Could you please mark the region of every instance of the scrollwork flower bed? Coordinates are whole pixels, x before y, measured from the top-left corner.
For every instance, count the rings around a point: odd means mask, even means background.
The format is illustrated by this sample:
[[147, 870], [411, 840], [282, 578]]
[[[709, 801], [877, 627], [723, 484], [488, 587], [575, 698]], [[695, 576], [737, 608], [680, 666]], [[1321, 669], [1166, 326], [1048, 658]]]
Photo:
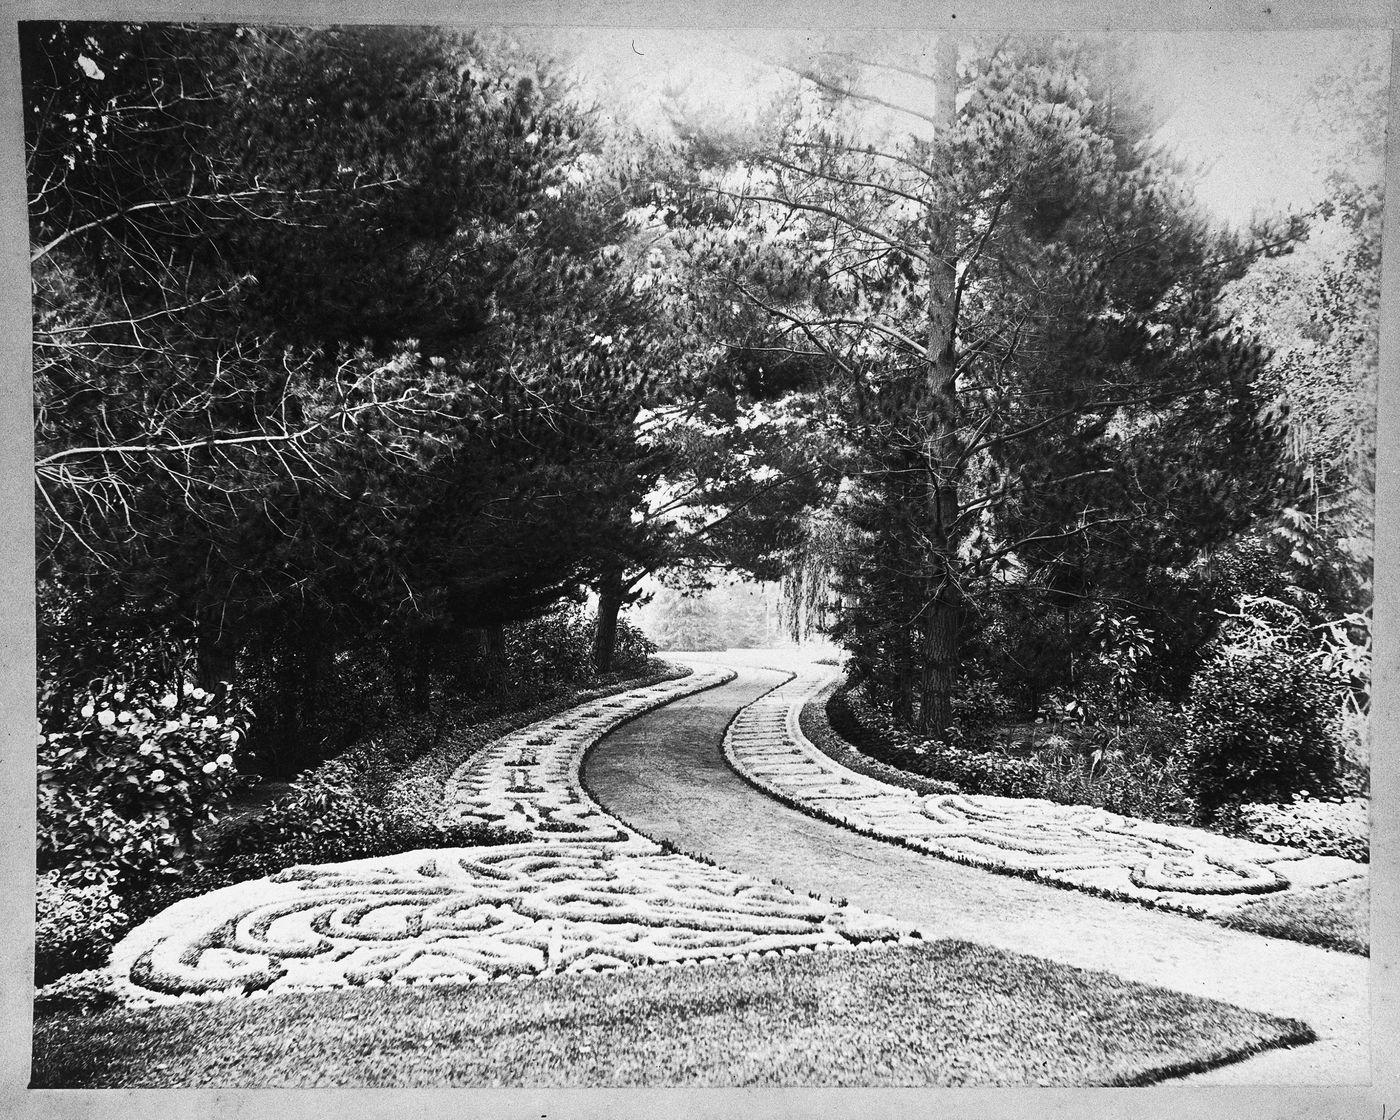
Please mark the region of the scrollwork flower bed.
[[[707, 959], [836, 949], [917, 936], [912, 927], [853, 908], [805, 897], [663, 849], [604, 813], [578, 785], [582, 752], [607, 729], [667, 701], [729, 680], [733, 673], [706, 665], [685, 679], [635, 690], [608, 702], [586, 704], [520, 730], [486, 747], [454, 774], [448, 788], [452, 823], [523, 827], [532, 841], [475, 849], [436, 849], [321, 866], [298, 867], [174, 904], [128, 935], [114, 951], [110, 970], [119, 995], [131, 1002], [164, 1002], [384, 983], [501, 981], [550, 973], [685, 964]], [[526, 756], [535, 757], [540, 791], [525, 799], [512, 786], [511, 764]]]
[[725, 754], [735, 769], [754, 785], [797, 809], [863, 833], [956, 862], [1200, 916], [1227, 913], [1260, 895], [1354, 878], [1356, 863], [1278, 845], [1261, 844], [1195, 829], [1134, 819], [1092, 807], [1060, 805], [1043, 799], [922, 792], [885, 783], [846, 768], [816, 748], [801, 731], [800, 714], [806, 702], [831, 683], [833, 673], [814, 667], [779, 687], [739, 714], [726, 737]]
[[314, 868], [300, 868], [179, 903], [123, 940], [112, 960], [129, 1000], [156, 1002], [182, 998], [403, 982], [481, 982], [550, 973], [667, 964], [739, 955], [839, 948], [912, 936], [910, 927], [809, 898], [673, 854], [619, 851], [590, 844], [505, 845], [485, 852], [441, 850]]

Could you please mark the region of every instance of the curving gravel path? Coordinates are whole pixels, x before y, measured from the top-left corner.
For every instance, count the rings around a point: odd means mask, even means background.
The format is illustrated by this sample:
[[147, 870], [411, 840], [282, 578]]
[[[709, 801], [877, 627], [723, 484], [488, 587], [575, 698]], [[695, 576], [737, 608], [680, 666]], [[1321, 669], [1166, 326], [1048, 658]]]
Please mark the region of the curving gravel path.
[[788, 674], [763, 663], [794, 671], [803, 665], [791, 655], [767, 652], [703, 655], [738, 671], [734, 681], [642, 717], [603, 738], [584, 759], [582, 783], [602, 806], [638, 831], [730, 868], [915, 923], [932, 936], [962, 938], [1305, 1020], [1319, 1034], [1319, 1042], [1297, 1050], [1276, 1051], [1189, 1079], [1193, 1082], [1287, 1085], [1361, 1085], [1369, 1082], [1367, 959], [1213, 926], [1190, 918], [996, 874], [860, 835], [789, 808], [754, 788], [729, 767], [722, 750], [725, 731], [737, 713], [789, 679]]

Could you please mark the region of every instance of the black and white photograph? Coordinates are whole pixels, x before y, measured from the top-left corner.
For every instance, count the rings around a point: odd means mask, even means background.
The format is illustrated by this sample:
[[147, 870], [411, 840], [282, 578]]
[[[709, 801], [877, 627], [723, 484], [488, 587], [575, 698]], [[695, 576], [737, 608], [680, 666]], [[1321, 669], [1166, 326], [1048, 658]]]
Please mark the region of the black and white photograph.
[[33, 882], [32, 982], [21, 966], [29, 1106], [51, 1089], [695, 1089], [642, 1115], [706, 1114], [704, 1089], [1142, 1089], [1140, 1110], [1172, 1091], [1238, 1092], [1236, 1115], [1323, 1116], [1315, 1092], [1376, 1086], [1373, 983], [1372, 754], [1389, 767], [1372, 643], [1396, 656], [1373, 608], [1386, 517], [1381, 278], [1392, 41], [1388, 24], [1002, 27], [946, 14], [889, 25], [756, 18], [754, 27], [596, 19], [411, 21], [387, 7], [379, 18], [28, 17], [13, 22], [28, 282], [12, 365], [23, 367], [17, 523], [33, 524], [31, 691], [12, 708], [22, 888]]

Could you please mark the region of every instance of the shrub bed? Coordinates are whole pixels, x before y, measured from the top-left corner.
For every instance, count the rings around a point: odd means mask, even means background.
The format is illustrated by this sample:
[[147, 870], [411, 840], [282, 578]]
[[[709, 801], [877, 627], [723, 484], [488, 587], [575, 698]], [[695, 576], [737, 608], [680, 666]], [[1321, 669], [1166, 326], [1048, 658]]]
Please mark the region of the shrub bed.
[[1213, 830], [1256, 842], [1294, 847], [1317, 855], [1333, 855], [1364, 862], [1369, 860], [1369, 800], [1364, 796], [1314, 796], [1307, 789], [1288, 802], [1225, 804], [1206, 820], [1193, 797], [1193, 768], [1187, 750], [1173, 746], [1182, 736], [1183, 717], [1154, 710], [1117, 750], [1108, 750], [1093, 766], [1062, 739], [1028, 756], [920, 740], [897, 727], [856, 689], [840, 685], [823, 704], [814, 702], [803, 711], [802, 726], [814, 744], [843, 765], [922, 793], [946, 792], [951, 788], [967, 793], [1044, 799], [1061, 804], [1090, 805], [1128, 816], [1169, 824], [1206, 824]]
[[1120, 747], [1104, 751], [1096, 761], [1070, 748], [1066, 740], [1026, 757], [968, 745], [924, 740], [903, 730], [871, 704], [858, 689], [844, 686], [834, 691], [824, 707], [832, 731], [878, 762], [935, 782], [947, 783], [966, 793], [1023, 798], [1041, 798], [1063, 804], [1091, 805], [1121, 814], [1171, 824], [1188, 823], [1195, 814], [1183, 762], [1163, 748], [1172, 731], [1160, 714], [1136, 733], [1124, 736]]

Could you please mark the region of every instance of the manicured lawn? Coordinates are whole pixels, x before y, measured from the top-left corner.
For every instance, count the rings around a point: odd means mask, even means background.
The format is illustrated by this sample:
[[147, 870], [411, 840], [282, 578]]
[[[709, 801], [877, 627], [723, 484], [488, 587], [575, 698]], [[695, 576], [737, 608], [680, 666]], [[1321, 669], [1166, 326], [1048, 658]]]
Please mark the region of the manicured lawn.
[[474, 986], [388, 987], [217, 1002], [93, 1016], [52, 1016], [36, 1024], [33, 1087], [632, 1085], [1140, 1085], [1234, 1060], [1262, 1049], [1313, 1040], [1304, 1024], [1032, 958], [954, 940], [907, 948], [874, 949]]
[[1369, 890], [1366, 878], [1358, 878], [1313, 889], [1292, 891], [1276, 897], [1266, 897], [1220, 919], [1221, 924], [1270, 936], [1310, 943], [1363, 955], [1369, 955]]

